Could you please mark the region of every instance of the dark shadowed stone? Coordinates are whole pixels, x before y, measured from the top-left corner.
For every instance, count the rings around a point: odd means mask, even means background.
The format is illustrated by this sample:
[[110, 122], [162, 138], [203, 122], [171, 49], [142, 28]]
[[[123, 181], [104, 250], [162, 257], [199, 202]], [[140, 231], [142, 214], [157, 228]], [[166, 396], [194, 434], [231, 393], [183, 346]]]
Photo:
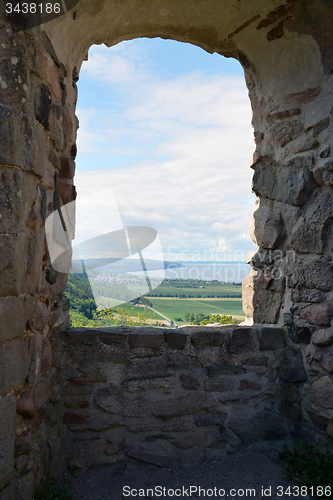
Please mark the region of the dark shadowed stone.
[[176, 381], [176, 377], [172, 375], [167, 375], [160, 377], [156, 376], [152, 376], [147, 378], [142, 377], [137, 379], [127, 380], [123, 382], [123, 386], [125, 386], [128, 392], [132, 393], [150, 390], [159, 389], [163, 390], [164, 393], [171, 393], [175, 385]]
[[32, 439], [31, 432], [29, 431], [24, 431], [20, 436], [16, 437], [15, 442], [15, 457], [16, 457], [21, 454], [29, 452], [32, 448]]
[[251, 357], [243, 359], [243, 365], [260, 366], [267, 366], [268, 361], [269, 357], [267, 356], [254, 356], [252, 357]]
[[254, 331], [250, 328], [243, 328], [239, 327], [233, 331], [232, 335], [229, 349], [230, 353], [236, 354], [241, 353], [248, 351], [253, 351], [255, 348], [255, 343], [253, 337]]
[[247, 370], [241, 366], [237, 366], [233, 365], [223, 364], [223, 365], [207, 367], [207, 371], [208, 377], [217, 377], [223, 375], [235, 375], [243, 373], [246, 373]]
[[291, 236], [291, 246], [296, 252], [305, 253], [322, 254], [327, 237], [327, 228], [331, 221], [333, 216], [333, 194], [332, 189], [328, 187], [324, 187], [313, 197], [313, 201], [307, 210], [305, 214], [301, 216], [293, 228]]
[[222, 377], [223, 378], [215, 378], [205, 381], [205, 390], [211, 392], [225, 392], [230, 391], [233, 389], [233, 385], [230, 379]]
[[17, 402], [16, 410], [19, 415], [26, 419], [32, 419], [34, 416], [34, 412], [33, 393], [32, 389], [29, 391], [27, 391], [21, 394], [21, 395]]
[[72, 159], [64, 158], [60, 158], [61, 166], [59, 174], [59, 178], [62, 179], [73, 179], [75, 172], [75, 164], [73, 160]]
[[166, 340], [163, 332], [161, 333], [157, 331], [155, 332], [147, 332], [129, 333], [129, 342], [131, 347], [137, 348], [141, 347], [142, 348], [149, 348], [158, 349], [162, 344]]
[[82, 414], [76, 413], [72, 412], [74, 413], [65, 413], [64, 417], [64, 421], [68, 424], [81, 424], [90, 422], [88, 414]]
[[281, 391], [281, 412], [289, 418], [294, 421], [299, 421], [302, 419], [301, 404], [301, 396], [300, 392], [298, 388], [295, 384], [290, 383], [282, 384]]
[[14, 428], [15, 406], [15, 396], [11, 394], [0, 399], [0, 420], [1, 424], [0, 429], [0, 439], [1, 445], [0, 450], [0, 488], [2, 488], [7, 481], [9, 481], [13, 473], [14, 463], [14, 445], [15, 439]]
[[43, 85], [39, 88], [37, 88], [35, 94], [34, 109], [37, 120], [43, 125], [45, 129], [49, 129], [49, 115], [51, 107], [52, 99], [50, 90], [48, 86]]
[[196, 348], [211, 347], [215, 347], [222, 346], [226, 345], [229, 339], [227, 335], [231, 332], [229, 328], [219, 329], [206, 328], [208, 329], [199, 330], [199, 331], [194, 331], [191, 335], [191, 341], [192, 345]]
[[307, 380], [307, 377], [304, 369], [303, 362], [303, 358], [301, 353], [298, 349], [287, 348], [285, 353], [282, 359], [278, 370], [280, 378], [285, 382], [303, 382]]
[[194, 377], [189, 375], [183, 374], [180, 375], [180, 380], [182, 388], [186, 390], [197, 390], [200, 388], [200, 384], [198, 380]]
[[280, 414], [264, 410], [250, 417], [249, 417], [244, 414], [236, 414], [232, 416], [228, 424], [230, 429], [239, 436], [243, 443], [248, 444], [258, 441], [280, 440], [288, 434], [288, 429]]
[[330, 157], [331, 151], [330, 152], [330, 147], [325, 148], [320, 154], [321, 159], [322, 158], [326, 158]]
[[201, 426], [206, 426], [217, 425], [223, 427], [228, 414], [224, 412], [219, 412], [221, 413], [208, 413], [205, 415], [196, 417], [194, 420], [195, 420], [195, 424], [200, 427]]
[[165, 419], [173, 417], [179, 417], [179, 416], [197, 413], [205, 409], [212, 408], [217, 404], [216, 402], [211, 400], [204, 397], [198, 398], [196, 394], [183, 397], [166, 398], [162, 401], [153, 404], [152, 409], [154, 415], [161, 418]]
[[320, 430], [325, 431], [329, 422], [329, 418], [326, 417], [322, 415], [319, 415], [315, 413], [312, 411], [308, 410], [308, 412], [307, 412], [311, 420], [316, 427]]
[[309, 344], [311, 340], [311, 331], [308, 327], [304, 327], [292, 326], [288, 328], [288, 334], [290, 339], [295, 343], [300, 343]]
[[62, 395], [87, 395], [92, 394], [93, 387], [92, 384], [84, 384], [69, 382], [64, 388], [62, 392]]
[[80, 343], [87, 345], [91, 345], [96, 344], [100, 341], [101, 331], [97, 329], [76, 328], [72, 328], [67, 331], [67, 338], [69, 342]]
[[245, 379], [241, 379], [239, 385], [238, 390], [243, 390], [260, 391], [261, 389], [261, 385], [256, 382], [249, 380]]
[[320, 326], [330, 326], [333, 316], [333, 308], [332, 304], [326, 303], [320, 304], [313, 304], [304, 308], [301, 312], [300, 315], [301, 318], [307, 320], [309, 323]]
[[284, 320], [284, 324], [289, 326], [293, 325], [294, 317], [293, 313], [284, 313], [283, 316]]
[[309, 160], [304, 157], [297, 157], [290, 161], [285, 165], [279, 164], [269, 157], [265, 157], [262, 161], [257, 164], [253, 180], [253, 190], [259, 196], [283, 202], [296, 206], [301, 206], [305, 204], [313, 192], [318, 186], [309, 167]]
[[149, 453], [145, 451], [136, 450], [132, 450], [127, 453], [128, 457], [134, 458], [143, 462], [157, 466], [162, 467], [172, 467], [174, 464], [175, 460], [170, 459], [163, 456], [159, 456], [154, 454]]
[[260, 339], [260, 350], [274, 350], [284, 348], [286, 344], [286, 338], [285, 331], [281, 328], [267, 327], [263, 327], [259, 333]]
[[187, 335], [183, 333], [173, 332], [166, 332], [165, 335], [167, 344], [170, 349], [180, 350], [184, 349], [185, 346], [187, 341]]
[[328, 373], [332, 374], [333, 372], [333, 356], [327, 353], [321, 353], [320, 360], [321, 365]]
[[255, 323], [262, 323], [275, 324], [278, 320], [285, 289], [285, 277], [275, 279], [270, 276], [262, 276], [254, 280], [253, 286], [256, 297], [253, 306], [253, 319]]
[[196, 360], [190, 357], [179, 354], [172, 355], [164, 355], [159, 357], [141, 358], [136, 358], [129, 362], [128, 367], [128, 371], [136, 375], [146, 375], [150, 373], [168, 372], [171, 370], [179, 371], [180, 370], [193, 370], [197, 368], [201, 368], [200, 363]]
[[128, 333], [125, 332], [121, 329], [115, 329], [109, 328], [111, 329], [103, 329], [101, 335], [100, 341], [105, 344], [119, 346], [117, 345], [125, 346], [127, 342], [128, 337]]
[[305, 302], [318, 303], [322, 302], [323, 298], [322, 294], [320, 291], [314, 290], [301, 289], [295, 288], [295, 289], [291, 291], [291, 298], [293, 302]]
[[55, 271], [51, 265], [46, 271], [45, 274], [45, 278], [48, 283], [51, 284], [51, 285], [56, 283], [58, 278], [59, 274], [56, 270]]
[[311, 387], [311, 400], [314, 404], [327, 409], [332, 409], [333, 405], [333, 380], [328, 376], [324, 376], [314, 382]]
[[333, 343], [333, 328], [328, 328], [326, 329], [322, 329], [317, 331], [313, 334], [312, 341], [313, 344], [318, 346], [321, 347], [331, 346]]

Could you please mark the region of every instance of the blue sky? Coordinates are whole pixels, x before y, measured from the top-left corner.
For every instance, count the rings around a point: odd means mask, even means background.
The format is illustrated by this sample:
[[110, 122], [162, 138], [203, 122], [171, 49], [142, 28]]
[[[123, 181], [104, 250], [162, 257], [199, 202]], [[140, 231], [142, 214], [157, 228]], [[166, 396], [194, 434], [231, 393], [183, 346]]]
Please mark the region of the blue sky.
[[[80, 74], [77, 113], [80, 123], [78, 135], [78, 149], [76, 183], [79, 197], [112, 187], [124, 225], [150, 225], [158, 231], [165, 260], [239, 260], [255, 247], [248, 234], [248, 227], [254, 206], [254, 197], [251, 191], [251, 179], [253, 172], [249, 167], [249, 158], [254, 149], [250, 106], [241, 66], [237, 61], [209, 54], [194, 45], [159, 39], [135, 39], [112, 47], [94, 46], [89, 50], [89, 61], [84, 63]], [[95, 228], [106, 233], [108, 228], [98, 226], [100, 208], [95, 205], [86, 209], [95, 216]]]

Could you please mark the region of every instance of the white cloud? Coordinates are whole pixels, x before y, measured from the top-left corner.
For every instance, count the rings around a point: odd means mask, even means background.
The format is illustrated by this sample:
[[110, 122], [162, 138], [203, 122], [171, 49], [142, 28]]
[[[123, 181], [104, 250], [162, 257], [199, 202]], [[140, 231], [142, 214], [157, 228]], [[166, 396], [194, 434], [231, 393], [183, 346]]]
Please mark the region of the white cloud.
[[[110, 86], [110, 93], [117, 87], [124, 97], [120, 114], [111, 109], [79, 109], [80, 127], [78, 142], [79, 152], [95, 156], [92, 161], [94, 169], [81, 172], [78, 164], [76, 179], [79, 195], [111, 187], [114, 191], [125, 224], [150, 225], [157, 229], [165, 252], [172, 246], [174, 254], [184, 251], [231, 251], [242, 250], [245, 254], [254, 247], [249, 238], [243, 238], [247, 233], [253, 204], [248, 201], [251, 196], [251, 180], [252, 172], [249, 168], [249, 158], [254, 148], [250, 120], [250, 106], [243, 78], [220, 75], [188, 74], [164, 81], [152, 69], [152, 64], [147, 55], [136, 48], [134, 41], [126, 47], [118, 46], [107, 51], [100, 47], [94, 47], [90, 55], [90, 61], [84, 68], [81, 78], [85, 77], [95, 83], [102, 80], [103, 86]], [[100, 163], [99, 156], [103, 154], [118, 155], [118, 167], [110, 169]], [[135, 161], [123, 161], [122, 155], [146, 155], [147, 159], [140, 157]]]

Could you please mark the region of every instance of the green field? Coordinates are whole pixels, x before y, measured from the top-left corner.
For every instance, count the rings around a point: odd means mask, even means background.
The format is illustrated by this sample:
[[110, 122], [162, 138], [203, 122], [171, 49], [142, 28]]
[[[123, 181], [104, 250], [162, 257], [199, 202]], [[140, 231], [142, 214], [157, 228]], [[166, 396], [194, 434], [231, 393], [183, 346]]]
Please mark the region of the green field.
[[178, 324], [186, 323], [184, 317], [186, 313], [202, 313], [206, 315], [209, 314], [225, 314], [233, 316], [236, 319], [245, 319], [244, 313], [242, 309], [242, 299], [185, 299], [161, 298], [149, 297], [150, 302], [153, 304], [153, 308], [173, 320], [176, 318], [182, 318], [184, 322], [177, 321]]
[[166, 280], [146, 296], [148, 297], [152, 297], [156, 295], [171, 295], [175, 296], [184, 295], [188, 298], [189, 294], [190, 295], [195, 297], [200, 294], [202, 298], [212, 298], [213, 295], [214, 298], [231, 296], [234, 298], [241, 298], [242, 294], [242, 286], [239, 284], [229, 284], [191, 280]]

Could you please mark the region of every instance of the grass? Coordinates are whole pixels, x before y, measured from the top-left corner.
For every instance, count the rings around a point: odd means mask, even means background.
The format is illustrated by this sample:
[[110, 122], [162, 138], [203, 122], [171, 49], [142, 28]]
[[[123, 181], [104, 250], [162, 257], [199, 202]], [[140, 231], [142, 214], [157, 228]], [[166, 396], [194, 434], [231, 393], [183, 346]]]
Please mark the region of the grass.
[[300, 443], [294, 442], [292, 451], [287, 445], [279, 455], [278, 462], [282, 465], [287, 476], [298, 482], [303, 486], [306, 486], [310, 495], [315, 498], [333, 499], [333, 454], [330, 449], [330, 443], [323, 442], [319, 444], [311, 442], [302, 442]]
[[[242, 308], [242, 299], [204, 299], [202, 298], [198, 299], [194, 298], [190, 299], [164, 298], [149, 297], [150, 302], [153, 304], [153, 308], [173, 320], [176, 318], [180, 318], [184, 319], [184, 317], [187, 312], [197, 314], [197, 313], [210, 314], [225, 314], [233, 316], [236, 319], [245, 319], [245, 318]], [[183, 322], [177, 321], [178, 324], [188, 323], [184, 320]]]
[[54, 478], [50, 477], [43, 481], [42, 479], [39, 491], [36, 497], [35, 496], [36, 500], [72, 500], [72, 495], [70, 491], [66, 489], [62, 489]]

